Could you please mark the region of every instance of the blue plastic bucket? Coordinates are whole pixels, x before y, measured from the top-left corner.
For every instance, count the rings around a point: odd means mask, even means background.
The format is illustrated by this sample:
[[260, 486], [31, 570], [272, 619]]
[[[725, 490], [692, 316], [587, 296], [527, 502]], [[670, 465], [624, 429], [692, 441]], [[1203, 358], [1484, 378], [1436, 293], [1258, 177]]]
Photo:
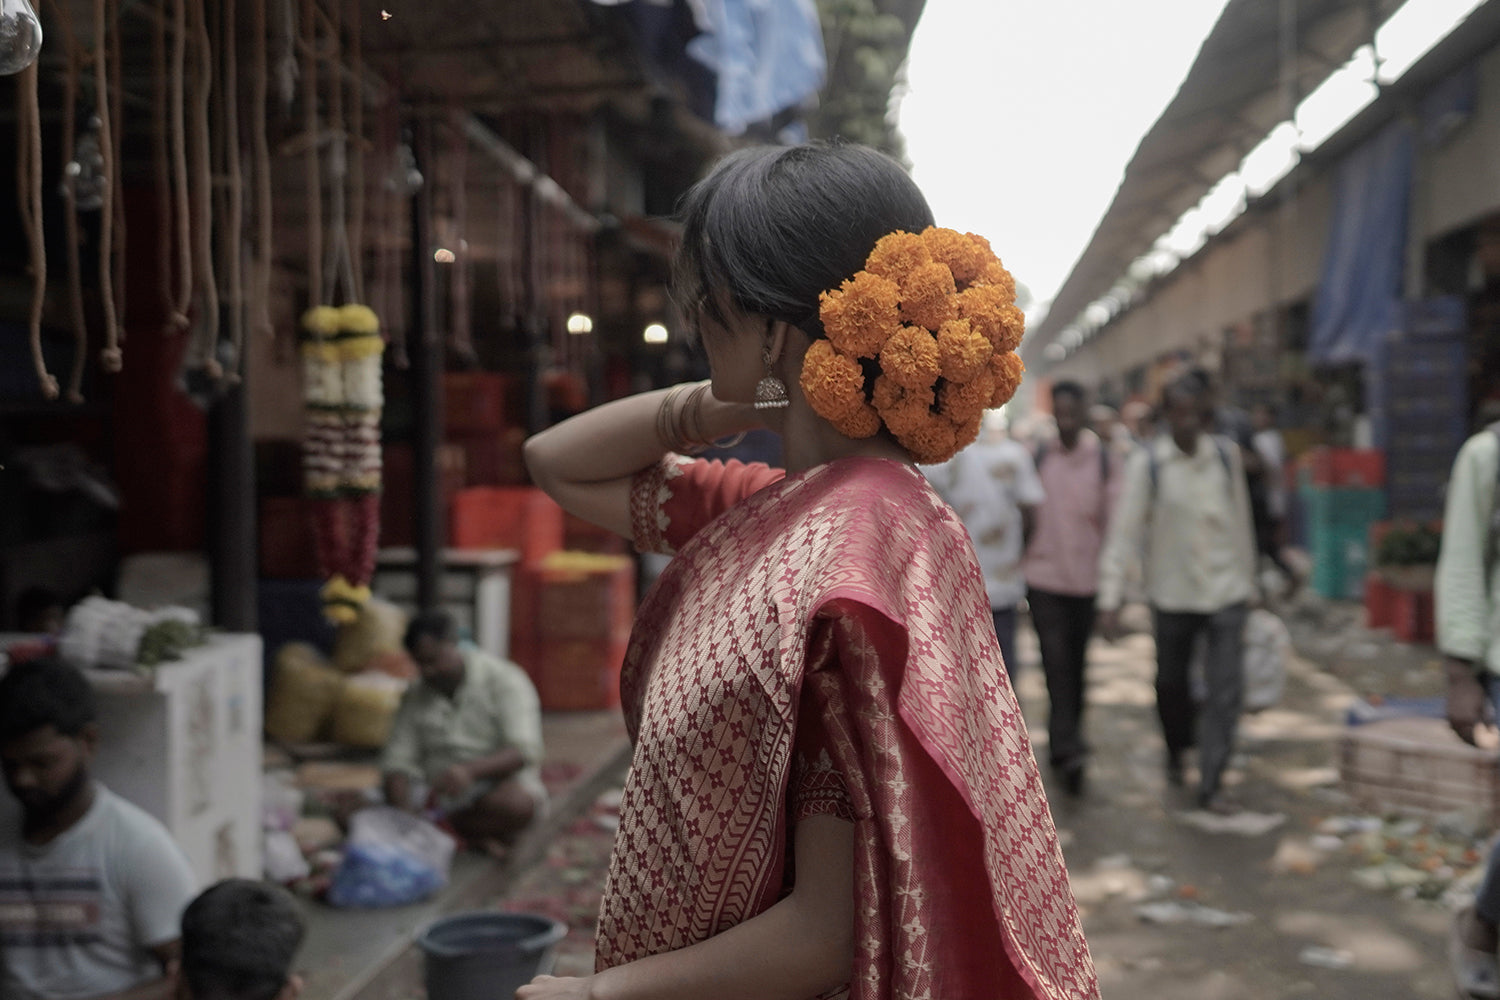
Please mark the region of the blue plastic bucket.
[[455, 915], [437, 920], [425, 929], [416, 941], [424, 956], [424, 979], [428, 1000], [493, 1000], [510, 997], [516, 989], [552, 969], [555, 947], [567, 933], [566, 924], [535, 914], [486, 911]]

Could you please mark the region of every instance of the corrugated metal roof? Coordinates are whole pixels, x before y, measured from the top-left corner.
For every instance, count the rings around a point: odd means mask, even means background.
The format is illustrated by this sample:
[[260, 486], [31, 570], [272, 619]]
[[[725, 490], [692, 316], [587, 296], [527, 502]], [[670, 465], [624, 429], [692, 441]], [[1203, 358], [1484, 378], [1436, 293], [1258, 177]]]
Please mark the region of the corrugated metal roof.
[[[1404, 0], [1229, 0], [1178, 92], [1138, 146], [1112, 202], [1044, 318], [1027, 335], [1022, 351], [1027, 363], [1043, 367], [1043, 350], [1095, 300], [1106, 294], [1136, 261], [1220, 180], [1287, 115], [1286, 93], [1305, 96], [1373, 37], [1375, 30]], [[1284, 41], [1282, 24], [1284, 6], [1294, 27]]]

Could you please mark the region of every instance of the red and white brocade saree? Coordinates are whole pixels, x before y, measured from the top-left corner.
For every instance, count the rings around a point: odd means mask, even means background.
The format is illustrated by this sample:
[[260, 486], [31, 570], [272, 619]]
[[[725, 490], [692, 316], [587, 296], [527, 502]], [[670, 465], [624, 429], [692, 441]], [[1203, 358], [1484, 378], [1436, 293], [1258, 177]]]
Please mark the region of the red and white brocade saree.
[[635, 479], [631, 509], [639, 548], [677, 554], [639, 610], [621, 691], [635, 750], [596, 939], [600, 970], [699, 942], [766, 910], [791, 887], [788, 847], [795, 822], [816, 812], [841, 814], [856, 823], [856, 959], [848, 994], [857, 999], [1097, 998], [1096, 980], [1025, 726], [1002, 666], [982, 580], [963, 528], [914, 468], [884, 459], [845, 458], [784, 479], [776, 469], [669, 457]]

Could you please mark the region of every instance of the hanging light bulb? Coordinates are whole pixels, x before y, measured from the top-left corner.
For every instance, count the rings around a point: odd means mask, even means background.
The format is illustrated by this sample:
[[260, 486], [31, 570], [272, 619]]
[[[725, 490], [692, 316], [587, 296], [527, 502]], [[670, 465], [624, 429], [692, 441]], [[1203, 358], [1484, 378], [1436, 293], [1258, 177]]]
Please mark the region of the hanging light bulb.
[[102, 123], [98, 115], [92, 115], [75, 144], [74, 158], [64, 165], [60, 192], [62, 196], [73, 200], [77, 211], [95, 211], [101, 208], [108, 183], [99, 137]]
[[33, 7], [27, 0], [0, 0], [0, 75], [12, 75], [23, 71], [35, 61], [41, 49], [43, 37], [41, 25]]

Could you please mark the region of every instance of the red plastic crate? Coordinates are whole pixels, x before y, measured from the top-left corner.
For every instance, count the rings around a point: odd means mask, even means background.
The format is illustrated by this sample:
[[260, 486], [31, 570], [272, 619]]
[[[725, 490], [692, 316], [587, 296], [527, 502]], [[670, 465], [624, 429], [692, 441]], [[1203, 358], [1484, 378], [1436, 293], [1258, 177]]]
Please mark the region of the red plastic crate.
[[1393, 627], [1395, 620], [1396, 591], [1390, 585], [1379, 573], [1371, 573], [1366, 576], [1364, 586], [1364, 602], [1368, 628], [1372, 629]]
[[570, 514], [565, 513], [565, 548], [570, 550], [623, 555], [628, 551], [625, 539], [616, 533]]
[[503, 374], [483, 372], [452, 372], [444, 374], [444, 432], [451, 434], [469, 434], [481, 432], [497, 432], [507, 424], [507, 377]]
[[1392, 627], [1396, 640], [1407, 643], [1431, 643], [1434, 637], [1434, 608], [1433, 593], [1429, 591], [1402, 590], [1393, 588]]
[[1385, 483], [1385, 455], [1381, 450], [1370, 449], [1319, 448], [1308, 453], [1306, 459], [1311, 485], [1319, 487], [1382, 487]]
[[622, 641], [628, 638], [633, 624], [636, 604], [635, 566], [627, 565], [613, 571], [577, 573], [524, 566], [516, 572], [512, 593], [511, 635], [543, 640], [560, 639], [605, 639]]
[[448, 441], [465, 452], [466, 486], [519, 486], [529, 484], [523, 457], [524, 431], [514, 427], [507, 427], [495, 432], [472, 434], [449, 434]]
[[305, 499], [299, 496], [261, 498], [259, 506], [259, 573], [263, 579], [311, 579], [319, 576], [312, 518]]
[[620, 705], [620, 675], [628, 644], [626, 639], [532, 639], [512, 642], [512, 658], [526, 670], [536, 687], [544, 710], [555, 711], [594, 710], [611, 708]]
[[[383, 450], [380, 544], [384, 547], [413, 545], [414, 497], [413, 454], [411, 445], [404, 443], [387, 444]], [[440, 445], [437, 454], [441, 503], [450, 507], [454, 496], [465, 485], [465, 455], [462, 449], [454, 445]]]
[[534, 562], [563, 547], [564, 526], [562, 509], [541, 490], [531, 487], [471, 487], [456, 492], [450, 506], [450, 544], [456, 548], [506, 548], [519, 550], [523, 564]]

